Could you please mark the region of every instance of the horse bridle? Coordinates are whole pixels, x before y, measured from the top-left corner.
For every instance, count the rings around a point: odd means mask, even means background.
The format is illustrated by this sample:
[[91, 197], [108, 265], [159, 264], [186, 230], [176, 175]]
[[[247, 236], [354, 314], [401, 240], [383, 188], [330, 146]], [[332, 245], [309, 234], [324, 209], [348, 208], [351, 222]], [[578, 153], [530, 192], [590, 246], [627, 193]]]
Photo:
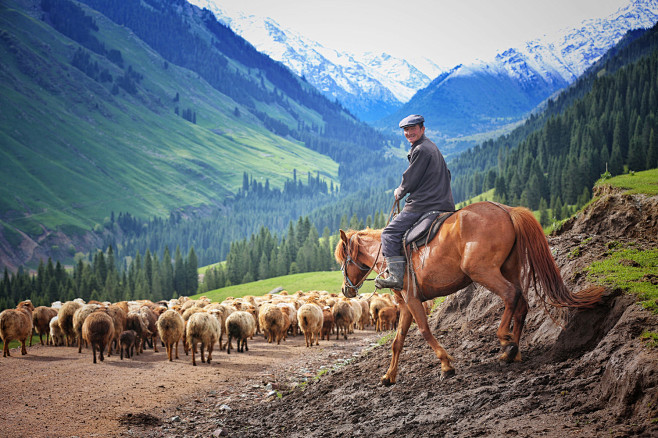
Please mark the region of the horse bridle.
[[[381, 243], [373, 265], [374, 266], [368, 266], [351, 257], [351, 249], [352, 240], [357, 234], [353, 234], [346, 246], [346, 257], [341, 266], [341, 270], [344, 276], [344, 280], [348, 288], [354, 290], [356, 295], [365, 281], [370, 281], [375, 280], [367, 278], [377, 264], [378, 257], [381, 251]], [[355, 285], [346, 273], [346, 268], [348, 264], [352, 264], [362, 271], [362, 272], [367, 271], [360, 281]]]

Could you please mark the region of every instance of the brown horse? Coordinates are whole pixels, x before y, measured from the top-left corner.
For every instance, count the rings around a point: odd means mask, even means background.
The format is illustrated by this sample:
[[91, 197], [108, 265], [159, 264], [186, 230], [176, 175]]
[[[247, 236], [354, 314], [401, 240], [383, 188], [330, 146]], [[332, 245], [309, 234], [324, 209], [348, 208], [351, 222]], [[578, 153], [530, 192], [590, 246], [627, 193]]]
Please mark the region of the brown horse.
[[[428, 245], [411, 254], [411, 264], [415, 271], [415, 287], [408, 269], [405, 277], [403, 289], [394, 291], [400, 302], [400, 318], [396, 335], [392, 347], [392, 359], [388, 370], [381, 380], [387, 386], [395, 383], [400, 353], [413, 316], [421, 333], [441, 362], [442, 379], [454, 375], [450, 356], [431, 333], [422, 301], [455, 293], [475, 281], [503, 299], [505, 307], [497, 333], [503, 352], [499, 359], [508, 362], [521, 360], [519, 342], [528, 309], [526, 298], [528, 288], [533, 285], [545, 309], [550, 305], [560, 307], [590, 307], [599, 301], [603, 288], [593, 287], [574, 295], [568, 291], [552, 256], [546, 238], [540, 225], [529, 210], [521, 207], [511, 207], [489, 202], [479, 202], [459, 210], [445, 221], [439, 232]], [[381, 230], [366, 229], [361, 231], [340, 231], [341, 239], [335, 250], [336, 260], [341, 264], [344, 277], [342, 291], [345, 296], [354, 297], [371, 270], [381, 273], [385, 268], [383, 258], [379, 257], [381, 245]], [[509, 329], [513, 318], [513, 332]]]

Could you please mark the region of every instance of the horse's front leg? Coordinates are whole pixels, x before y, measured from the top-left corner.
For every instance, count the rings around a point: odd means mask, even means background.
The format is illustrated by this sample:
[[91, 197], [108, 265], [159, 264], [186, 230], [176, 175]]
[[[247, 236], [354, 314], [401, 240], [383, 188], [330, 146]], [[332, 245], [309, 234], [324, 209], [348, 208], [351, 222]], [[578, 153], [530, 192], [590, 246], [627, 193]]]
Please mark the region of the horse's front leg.
[[381, 379], [382, 384], [389, 386], [395, 384], [398, 369], [399, 357], [402, 350], [407, 333], [412, 321], [412, 316], [406, 304], [402, 303], [400, 305], [400, 317], [395, 338], [392, 345], [392, 356], [390, 365], [385, 375]]
[[438, 358], [441, 362], [441, 379], [445, 379], [451, 377], [456, 373], [450, 361], [454, 360], [439, 343], [430, 330], [424, 306], [418, 298], [414, 297], [408, 297], [407, 306], [417, 324], [419, 330], [424, 339], [426, 340]]

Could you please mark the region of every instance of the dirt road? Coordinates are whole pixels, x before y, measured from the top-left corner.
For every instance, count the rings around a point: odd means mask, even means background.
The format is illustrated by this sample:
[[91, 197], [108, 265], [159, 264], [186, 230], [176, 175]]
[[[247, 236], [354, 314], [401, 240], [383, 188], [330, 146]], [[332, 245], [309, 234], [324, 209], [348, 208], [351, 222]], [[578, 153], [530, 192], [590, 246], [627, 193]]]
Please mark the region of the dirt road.
[[266, 343], [259, 334], [249, 344], [249, 351], [243, 354], [214, 351], [211, 365], [199, 363], [195, 368], [180, 347], [180, 359], [168, 362], [163, 347], [156, 354], [151, 350], [133, 358], [121, 360], [117, 354], [94, 366], [91, 350], [84, 350], [80, 355], [74, 347], [52, 347], [36, 345], [28, 349], [28, 355], [22, 357], [19, 350], [12, 350], [12, 357], [0, 359], [0, 367], [3, 377], [0, 381], [0, 436], [22, 437], [85, 436], [107, 437], [132, 434], [131, 428], [137, 426], [159, 426], [162, 418], [170, 419], [179, 426], [194, 428], [194, 419], [177, 416], [176, 406], [193, 403], [208, 404], [213, 408], [227, 410], [239, 403], [256, 403], [276, 398], [276, 389], [286, 389], [313, 378], [323, 369], [333, 367], [375, 341], [379, 337], [371, 330], [358, 331], [347, 340], [320, 341], [320, 347], [306, 348], [303, 336], [290, 337], [280, 345]]

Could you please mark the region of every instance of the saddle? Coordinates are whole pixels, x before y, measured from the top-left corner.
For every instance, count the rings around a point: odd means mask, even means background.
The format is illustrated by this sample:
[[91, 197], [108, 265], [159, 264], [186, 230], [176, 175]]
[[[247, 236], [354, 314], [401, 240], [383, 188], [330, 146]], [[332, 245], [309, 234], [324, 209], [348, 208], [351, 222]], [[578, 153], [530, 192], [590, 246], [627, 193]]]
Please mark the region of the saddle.
[[428, 301], [417, 286], [417, 281], [411, 258], [412, 252], [428, 244], [436, 235], [447, 218], [457, 211], [431, 211], [424, 214], [405, 234], [403, 239], [404, 245], [404, 254], [407, 261], [407, 269], [412, 279], [412, 293], [419, 298], [421, 302]]
[[447, 218], [457, 211], [431, 211], [424, 214], [404, 235], [404, 242], [405, 246], [411, 246], [412, 251], [428, 244], [436, 235]]

